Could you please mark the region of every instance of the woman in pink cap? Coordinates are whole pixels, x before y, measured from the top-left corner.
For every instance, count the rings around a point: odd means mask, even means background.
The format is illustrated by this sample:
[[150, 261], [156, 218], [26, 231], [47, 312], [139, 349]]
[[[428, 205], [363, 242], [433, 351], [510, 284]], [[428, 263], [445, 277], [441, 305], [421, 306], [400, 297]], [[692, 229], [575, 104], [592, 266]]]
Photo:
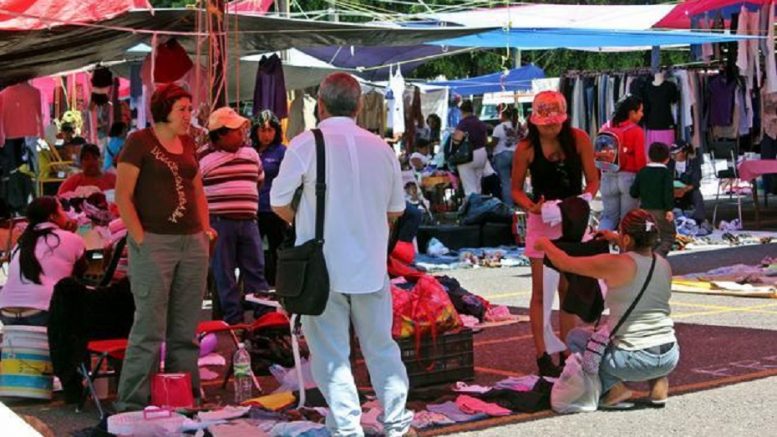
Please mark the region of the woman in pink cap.
[[[568, 120], [566, 100], [562, 94], [554, 91], [545, 91], [538, 94], [533, 101], [531, 115], [528, 123], [529, 133], [527, 138], [520, 142], [514, 157], [512, 176], [512, 194], [516, 203], [528, 212], [525, 253], [530, 258], [532, 279], [532, 296], [530, 304], [530, 321], [535, 344], [540, 375], [557, 377], [561, 372], [547, 353], [544, 338], [543, 291], [543, 263], [544, 253], [533, 246], [540, 237], [555, 239], [561, 237], [561, 224], [546, 224], [540, 215], [544, 201], [558, 200], [587, 193], [593, 198], [599, 187], [599, 178], [594, 163], [594, 151], [589, 137], [583, 130], [572, 128]], [[560, 324], [562, 339], [575, 326], [574, 316], [561, 311]], [[528, 170], [531, 174], [531, 197], [523, 190]], [[559, 284], [559, 293], [562, 301], [568, 284], [562, 277]], [[583, 176], [586, 182], [583, 188]]]

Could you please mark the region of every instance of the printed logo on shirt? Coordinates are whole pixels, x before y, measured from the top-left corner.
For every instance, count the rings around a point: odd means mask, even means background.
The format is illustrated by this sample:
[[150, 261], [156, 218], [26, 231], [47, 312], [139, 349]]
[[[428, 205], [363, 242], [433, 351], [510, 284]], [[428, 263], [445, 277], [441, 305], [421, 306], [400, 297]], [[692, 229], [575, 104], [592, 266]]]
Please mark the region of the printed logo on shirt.
[[176, 207], [168, 218], [168, 221], [174, 223], [178, 223], [178, 219], [182, 218], [186, 210], [187, 199], [186, 198], [183, 186], [183, 179], [180, 175], [178, 164], [168, 158], [157, 145], [151, 151], [151, 153], [156, 159], [168, 167], [173, 176], [178, 202]]

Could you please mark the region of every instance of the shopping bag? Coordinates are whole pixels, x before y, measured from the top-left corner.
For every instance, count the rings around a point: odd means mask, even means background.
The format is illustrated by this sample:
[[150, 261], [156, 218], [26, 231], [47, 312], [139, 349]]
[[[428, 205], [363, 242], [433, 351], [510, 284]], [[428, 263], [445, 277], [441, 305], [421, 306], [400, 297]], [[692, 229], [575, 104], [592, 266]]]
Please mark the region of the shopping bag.
[[151, 384], [151, 404], [164, 409], [192, 408], [194, 404], [191, 377], [190, 373], [172, 373], [164, 374], [160, 373], [154, 375]]
[[601, 393], [601, 383], [598, 374], [592, 374], [585, 371], [582, 366], [582, 359], [580, 353], [573, 353], [566, 360], [562, 373], [551, 389], [551, 406], [554, 412], [565, 414], [596, 411]]

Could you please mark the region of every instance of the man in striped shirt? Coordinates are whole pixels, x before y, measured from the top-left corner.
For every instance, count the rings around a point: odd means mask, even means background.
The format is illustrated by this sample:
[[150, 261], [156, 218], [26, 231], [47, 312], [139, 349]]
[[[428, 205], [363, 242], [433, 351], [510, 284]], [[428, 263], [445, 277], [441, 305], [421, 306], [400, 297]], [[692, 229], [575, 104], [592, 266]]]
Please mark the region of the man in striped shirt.
[[258, 190], [264, 179], [264, 173], [260, 159], [256, 151], [246, 144], [246, 128], [249, 121], [227, 106], [216, 110], [210, 115], [208, 123], [210, 146], [200, 153], [200, 166], [209, 208], [211, 225], [218, 233], [211, 264], [224, 320], [231, 324], [244, 322], [241, 292], [234, 271], [239, 268], [244, 282], [244, 290], [248, 293], [263, 292], [269, 289], [264, 272], [264, 252], [261, 237], [257, 226]]

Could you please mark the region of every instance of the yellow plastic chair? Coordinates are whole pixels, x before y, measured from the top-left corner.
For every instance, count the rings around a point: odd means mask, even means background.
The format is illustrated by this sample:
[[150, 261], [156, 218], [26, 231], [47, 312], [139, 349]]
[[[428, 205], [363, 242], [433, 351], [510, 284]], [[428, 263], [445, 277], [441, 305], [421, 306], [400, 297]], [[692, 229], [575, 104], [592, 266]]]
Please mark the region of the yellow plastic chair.
[[73, 161], [69, 161], [63, 160], [57, 151], [56, 148], [45, 142], [42, 141], [38, 143], [38, 154], [39, 172], [37, 176], [37, 195], [41, 197], [44, 193], [44, 187], [46, 184], [53, 183], [61, 184], [75, 170]]

